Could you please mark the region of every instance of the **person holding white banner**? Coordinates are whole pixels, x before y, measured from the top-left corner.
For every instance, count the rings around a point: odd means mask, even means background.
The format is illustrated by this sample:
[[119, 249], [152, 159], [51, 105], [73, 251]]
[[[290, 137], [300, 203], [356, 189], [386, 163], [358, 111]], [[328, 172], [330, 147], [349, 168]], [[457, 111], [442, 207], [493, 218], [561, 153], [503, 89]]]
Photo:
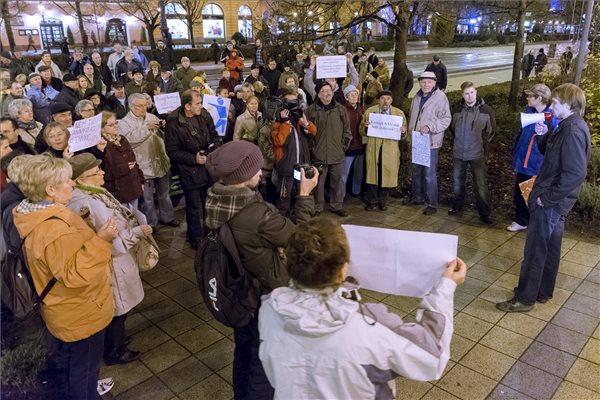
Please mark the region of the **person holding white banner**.
[[423, 212], [426, 216], [437, 212], [438, 200], [437, 165], [439, 151], [443, 142], [444, 132], [449, 126], [452, 118], [447, 97], [442, 90], [437, 89], [436, 84], [437, 79], [434, 72], [427, 71], [422, 73], [418, 79], [421, 88], [414, 97], [411, 104], [410, 121], [410, 127], [413, 132], [418, 132], [422, 135], [428, 135], [430, 139], [430, 167], [412, 163], [412, 179], [411, 198], [403, 203], [406, 205], [417, 205], [427, 201], [427, 206]]
[[450, 344], [453, 332], [453, 298], [456, 287], [464, 282], [467, 268], [464, 262], [458, 258], [448, 262], [439, 282], [423, 299], [415, 314], [415, 322], [405, 322], [382, 304], [362, 303], [357, 280], [345, 276], [351, 256], [347, 237], [339, 223], [330, 219], [319, 217], [299, 225], [289, 238], [286, 250], [288, 272], [291, 279], [289, 286], [276, 288], [264, 298], [258, 314], [260, 339], [259, 356], [268, 379], [278, 399], [394, 399], [395, 377], [401, 376], [418, 381], [429, 381], [441, 378], [450, 357]]
[[[390, 189], [398, 186], [398, 174], [400, 163], [400, 153], [399, 140], [402, 134], [406, 133], [407, 125], [406, 118], [402, 110], [392, 106], [392, 92], [388, 90], [382, 90], [378, 97], [379, 105], [371, 107], [366, 110], [361, 122], [360, 131], [363, 138], [368, 139], [366, 149], [366, 181], [368, 189], [368, 198], [365, 210], [369, 211], [378, 206], [380, 210], [385, 211]], [[371, 114], [380, 114], [401, 117], [401, 125], [397, 130], [397, 139], [369, 131], [370, 119]]]

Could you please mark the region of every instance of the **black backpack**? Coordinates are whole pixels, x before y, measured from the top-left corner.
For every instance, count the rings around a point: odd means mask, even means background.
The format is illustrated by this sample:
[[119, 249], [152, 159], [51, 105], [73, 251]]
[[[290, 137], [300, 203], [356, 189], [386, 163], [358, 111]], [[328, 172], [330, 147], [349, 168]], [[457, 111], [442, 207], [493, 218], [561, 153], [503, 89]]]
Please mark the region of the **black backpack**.
[[262, 290], [262, 284], [247, 271], [242, 264], [230, 226], [226, 223], [217, 230], [211, 231], [201, 241], [195, 257], [195, 267], [199, 289], [207, 307], [215, 319], [226, 326], [233, 328], [245, 327], [257, 314]]
[[[2, 261], [2, 278], [1, 299], [4, 306], [11, 310], [15, 319], [19, 321], [23, 321], [30, 318], [38, 312], [39, 306], [58, 280], [53, 276], [42, 292], [38, 297], [23, 251], [23, 245], [27, 236], [22, 240], [18, 249], [8, 249]], [[47, 219], [61, 219], [53, 216]]]

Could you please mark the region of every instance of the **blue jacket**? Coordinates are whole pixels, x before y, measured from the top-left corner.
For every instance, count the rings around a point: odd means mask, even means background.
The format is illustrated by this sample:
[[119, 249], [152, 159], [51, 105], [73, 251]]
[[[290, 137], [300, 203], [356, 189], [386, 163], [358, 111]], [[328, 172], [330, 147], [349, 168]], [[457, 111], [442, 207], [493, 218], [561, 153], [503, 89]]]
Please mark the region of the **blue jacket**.
[[27, 97], [32, 103], [34, 115], [34, 119], [42, 124], [46, 124], [52, 120], [51, 116], [50, 105], [51, 100], [49, 97], [41, 87], [33, 85], [32, 84], [30, 88], [27, 92]]
[[[543, 161], [543, 156], [539, 149], [535, 139], [535, 124], [531, 124], [521, 129], [517, 137], [513, 151], [513, 165], [515, 172], [530, 176], [538, 175], [540, 169]], [[558, 121], [553, 116], [551, 123], [545, 122], [548, 126], [549, 132], [552, 132], [558, 125]], [[524, 113], [538, 113], [535, 109], [528, 106]], [[542, 112], [549, 112], [552, 110], [548, 107]], [[531, 149], [528, 156], [529, 144], [531, 143]]]

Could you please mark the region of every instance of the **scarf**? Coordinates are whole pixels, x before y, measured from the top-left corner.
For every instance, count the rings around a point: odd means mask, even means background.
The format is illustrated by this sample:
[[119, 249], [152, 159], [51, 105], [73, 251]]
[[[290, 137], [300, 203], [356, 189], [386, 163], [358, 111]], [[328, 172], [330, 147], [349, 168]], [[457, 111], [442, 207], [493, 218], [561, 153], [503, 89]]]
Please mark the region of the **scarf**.
[[75, 187], [88, 195], [93, 198], [99, 200], [108, 208], [113, 210], [117, 213], [131, 226], [137, 226], [138, 222], [136, 218], [132, 212], [121, 204], [114, 196], [105, 189], [100, 187], [96, 187], [80, 185], [76, 185]]
[[327, 105], [324, 105], [320, 99], [318, 97], [316, 101], [317, 103], [317, 105], [323, 109], [323, 110], [328, 111], [334, 108], [336, 104], [335, 99], [332, 98], [331, 102]]
[[19, 120], [16, 122], [18, 123], [18, 127], [27, 131], [32, 130], [37, 128], [37, 121], [33, 120], [27, 123], [26, 123]]
[[215, 183], [208, 191], [206, 203], [206, 224], [209, 229], [217, 229], [222, 225], [227, 222], [249, 204], [256, 202], [263, 201], [261, 195], [255, 190], [247, 188], [229, 187], [219, 183]]

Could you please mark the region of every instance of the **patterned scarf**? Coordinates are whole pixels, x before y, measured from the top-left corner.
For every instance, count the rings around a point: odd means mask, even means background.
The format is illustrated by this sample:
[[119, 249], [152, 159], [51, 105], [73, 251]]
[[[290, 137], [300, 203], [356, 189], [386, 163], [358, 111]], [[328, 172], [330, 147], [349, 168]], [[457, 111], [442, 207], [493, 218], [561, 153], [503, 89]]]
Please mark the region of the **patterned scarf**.
[[23, 199], [18, 205], [15, 212], [22, 214], [27, 214], [39, 211], [52, 206], [56, 204], [47, 201], [43, 201], [35, 203], [33, 203], [26, 199]]
[[131, 226], [137, 226], [138, 224], [137, 219], [131, 211], [125, 207], [110, 193], [106, 189], [99, 187], [86, 186], [80, 185], [76, 185], [75, 187], [88, 195], [93, 198], [101, 201], [106, 207], [115, 211]]
[[220, 183], [215, 183], [208, 191], [206, 205], [206, 224], [209, 229], [218, 229], [222, 225], [227, 222], [247, 205], [255, 202], [264, 201], [258, 191], [253, 190], [249, 188], [242, 188], [226, 186]]

